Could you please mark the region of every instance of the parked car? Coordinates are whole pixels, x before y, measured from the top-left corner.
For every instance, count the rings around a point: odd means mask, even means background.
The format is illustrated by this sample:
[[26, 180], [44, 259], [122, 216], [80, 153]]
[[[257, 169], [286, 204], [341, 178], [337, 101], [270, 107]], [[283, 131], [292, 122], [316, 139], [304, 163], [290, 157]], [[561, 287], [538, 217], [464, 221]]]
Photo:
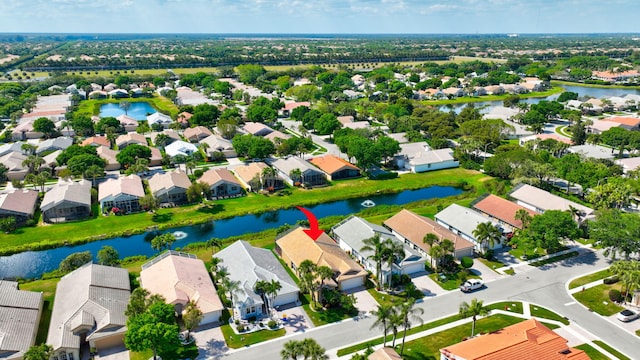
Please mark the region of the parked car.
[[628, 322], [633, 320], [639, 317], [640, 313], [627, 309], [623, 310], [617, 314], [617, 319], [623, 322]]
[[476, 279], [470, 279], [466, 281], [461, 285], [460, 286], [460, 290], [464, 292], [471, 292], [479, 289], [484, 287], [485, 286], [482, 280]]

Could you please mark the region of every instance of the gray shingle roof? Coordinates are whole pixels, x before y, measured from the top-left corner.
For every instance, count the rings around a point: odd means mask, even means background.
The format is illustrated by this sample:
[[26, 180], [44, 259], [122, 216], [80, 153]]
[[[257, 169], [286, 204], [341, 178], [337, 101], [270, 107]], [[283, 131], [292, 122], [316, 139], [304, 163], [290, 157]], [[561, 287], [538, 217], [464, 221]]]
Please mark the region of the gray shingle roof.
[[42, 308], [43, 297], [42, 293], [18, 290], [18, 282], [0, 280], [0, 353], [0, 357], [6, 358], [19, 357], [33, 345], [38, 327], [38, 321], [40, 312]]
[[477, 228], [478, 224], [489, 222], [502, 228], [506, 226], [496, 224], [496, 222], [476, 211], [472, 209], [461, 206], [457, 204], [452, 204], [435, 215], [435, 219], [439, 222], [443, 222], [465, 234], [475, 239], [472, 232]]
[[81, 206], [91, 206], [91, 182], [84, 180], [77, 182], [60, 182], [52, 187], [50, 190], [45, 193], [41, 206], [41, 211], [46, 211], [65, 202], [67, 202]]

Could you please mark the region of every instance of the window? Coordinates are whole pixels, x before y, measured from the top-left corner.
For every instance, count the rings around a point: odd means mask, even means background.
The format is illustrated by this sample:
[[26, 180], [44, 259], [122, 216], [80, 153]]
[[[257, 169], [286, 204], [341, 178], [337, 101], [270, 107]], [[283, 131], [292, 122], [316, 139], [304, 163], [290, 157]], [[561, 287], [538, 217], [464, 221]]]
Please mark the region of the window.
[[59, 360], [58, 356], [53, 356], [53, 360]]
[[68, 353], [68, 359], [70, 360], [74, 360], [74, 358], [73, 353]]
[[60, 356], [61, 360], [67, 360], [67, 354], [65, 352], [61, 352], [63, 353], [60, 353]]

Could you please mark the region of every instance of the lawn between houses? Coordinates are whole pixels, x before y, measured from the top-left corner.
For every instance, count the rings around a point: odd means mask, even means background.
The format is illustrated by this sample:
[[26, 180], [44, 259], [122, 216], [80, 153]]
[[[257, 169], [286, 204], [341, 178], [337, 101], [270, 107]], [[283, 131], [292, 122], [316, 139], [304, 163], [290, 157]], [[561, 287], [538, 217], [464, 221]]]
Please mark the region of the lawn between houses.
[[242, 197], [209, 202], [205, 205], [199, 204], [167, 209], [158, 209], [154, 214], [140, 213], [121, 216], [94, 216], [94, 218], [76, 222], [20, 228], [13, 233], [0, 235], [0, 256], [31, 250], [38, 250], [88, 242], [108, 238], [128, 235], [145, 232], [150, 228], [164, 229], [201, 223], [248, 214], [255, 214], [298, 206], [308, 206], [333, 201], [384, 193], [394, 193], [406, 190], [418, 189], [436, 185], [465, 186], [466, 192], [450, 199], [466, 200], [470, 201], [485, 191], [486, 180], [493, 179], [476, 171], [460, 169], [450, 169], [420, 174], [405, 174], [395, 179], [375, 181], [363, 178], [337, 182], [331, 186], [309, 190], [295, 188], [291, 189], [291, 195], [279, 196], [275, 194], [270, 195], [252, 194]]

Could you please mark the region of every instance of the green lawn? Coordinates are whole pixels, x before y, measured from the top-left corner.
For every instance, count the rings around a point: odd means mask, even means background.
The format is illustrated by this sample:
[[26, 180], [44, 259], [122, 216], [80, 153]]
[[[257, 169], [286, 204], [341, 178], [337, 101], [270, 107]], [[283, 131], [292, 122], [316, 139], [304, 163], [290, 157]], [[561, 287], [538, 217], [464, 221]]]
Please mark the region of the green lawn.
[[52, 311], [56, 287], [57, 285], [58, 279], [53, 280], [41, 280], [19, 284], [20, 290], [42, 292], [44, 300], [43, 308], [38, 327], [38, 331], [36, 337], [36, 344], [45, 343], [47, 337]]
[[[544, 249], [537, 247], [527, 247], [516, 244], [516, 246], [511, 248], [509, 251], [510, 254], [518, 259], [522, 260], [526, 250], [526, 259], [528, 260], [532, 259], [546, 255]], [[511, 241], [517, 241], [516, 239]]]
[[533, 304], [529, 304], [530, 308], [530, 312], [532, 316], [546, 319], [553, 320], [560, 322], [565, 325], [569, 325], [569, 320], [565, 318], [554, 312], [542, 307]]
[[401, 296], [386, 294], [381, 293], [375, 290], [375, 288], [371, 288], [367, 290], [372, 296], [376, 301], [378, 304], [383, 305], [393, 305], [404, 302], [405, 298]]
[[[83, 221], [42, 226], [20, 228], [11, 234], [0, 234], [0, 256], [30, 250], [36, 250], [61, 246], [67, 244], [78, 244], [105, 238], [129, 235], [146, 231], [149, 227], [167, 228], [194, 224], [251, 213], [256, 214], [296, 206], [308, 206], [331, 201], [365, 196], [378, 193], [391, 193], [409, 189], [417, 189], [435, 185], [462, 185], [460, 178], [473, 189], [459, 196], [448, 198], [448, 203], [455, 200], [470, 200], [484, 191], [484, 181], [491, 178], [477, 172], [461, 169], [451, 169], [421, 174], [405, 174], [396, 179], [379, 181], [363, 178], [338, 182], [329, 187], [310, 190], [294, 188], [288, 196], [252, 194], [243, 197], [210, 202], [206, 205], [199, 204], [167, 209], [158, 209], [155, 214], [141, 213], [119, 216], [101, 216]], [[431, 204], [442, 200], [436, 199], [418, 203], [415, 207]]]
[[595, 281], [603, 279], [610, 276], [611, 274], [608, 269], [606, 269], [572, 280], [569, 284], [569, 289], [571, 289], [579, 287]]
[[585, 351], [585, 352], [591, 360], [609, 360], [605, 355], [601, 353], [590, 345], [588, 344], [581, 344], [583, 345], [575, 346], [575, 348]]
[[[403, 359], [412, 360], [435, 360], [440, 359], [440, 354], [439, 349], [458, 343], [471, 335], [471, 323], [467, 323], [444, 331], [417, 339], [406, 343], [403, 356]], [[503, 328], [523, 321], [524, 319], [503, 315], [493, 315], [476, 321], [476, 333], [487, 333], [499, 330]]]
[[[308, 316], [316, 327], [340, 321], [346, 319], [354, 317], [358, 315], [358, 310], [350, 312], [341, 307], [335, 307], [324, 309], [320, 308], [318, 309], [312, 308], [311, 299], [310, 295], [304, 294], [301, 298], [303, 308]], [[357, 307], [357, 302], [355, 306]]]
[[143, 352], [138, 352], [130, 351], [130, 360], [149, 360], [152, 356], [153, 358], [153, 354], [152, 350], [148, 350]]
[[[446, 274], [446, 281], [442, 281], [439, 273], [435, 273], [428, 275], [435, 282], [445, 290], [454, 290], [458, 289], [463, 282], [460, 277], [460, 272], [453, 274]], [[480, 279], [480, 276], [468, 274], [466, 279], [476, 278]]]
[[[610, 316], [624, 309], [620, 306], [610, 301], [608, 294], [609, 290], [613, 289], [615, 285], [608, 285], [602, 284], [573, 294], [574, 298], [582, 304], [597, 313], [604, 316]], [[615, 287], [619, 289], [619, 286]]]
[[513, 301], [504, 301], [506, 302], [501, 302], [495, 303], [485, 306], [486, 309], [493, 310], [499, 310], [508, 311], [520, 314], [523, 314], [523, 306], [521, 302]]
[[496, 269], [506, 266], [502, 262], [495, 260], [489, 260], [484, 258], [478, 257], [479, 258], [475, 258], [474, 261], [479, 261], [483, 263], [483, 264], [497, 272]]
[[262, 330], [255, 332], [244, 334], [236, 334], [229, 324], [228, 321], [230, 317], [230, 311], [224, 310], [222, 318], [223, 325], [220, 326], [225, 339], [226, 343], [229, 348], [235, 349], [272, 339], [284, 336], [286, 332], [284, 329], [274, 330]]
[[556, 256], [551, 257], [544, 260], [542, 260], [530, 263], [530, 265], [537, 267], [564, 260], [573, 257], [577, 256], [580, 254], [576, 251], [571, 251], [571, 252]]
[[600, 340], [594, 340], [593, 343], [599, 346], [610, 353], [618, 358], [618, 359], [623, 360], [631, 360], [631, 359], [618, 351], [607, 344]]

